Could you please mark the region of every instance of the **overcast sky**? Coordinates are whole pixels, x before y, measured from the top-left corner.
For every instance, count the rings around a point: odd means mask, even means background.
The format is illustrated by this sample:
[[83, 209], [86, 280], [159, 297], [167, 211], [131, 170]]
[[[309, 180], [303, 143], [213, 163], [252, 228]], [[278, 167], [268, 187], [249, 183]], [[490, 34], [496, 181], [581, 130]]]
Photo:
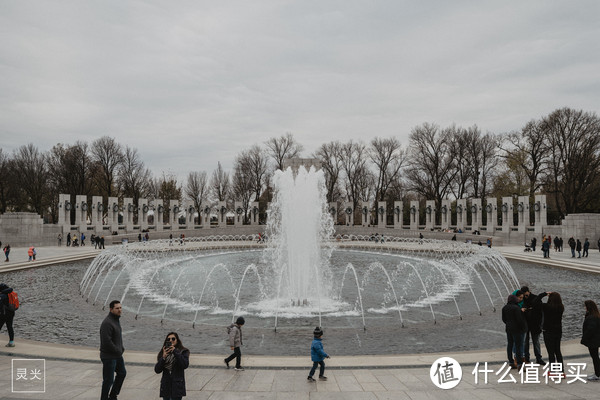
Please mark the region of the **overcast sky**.
[[91, 141], [106, 134], [137, 149], [155, 175], [165, 172], [184, 177], [191, 170], [213, 171], [219, 160], [229, 170], [238, 151], [290, 131], [305, 147], [307, 157], [322, 143], [396, 136], [406, 145], [412, 127], [427, 122], [465, 126], [476, 124], [484, 131], [500, 133], [519, 129], [528, 121], [565, 106], [598, 113], [600, 102], [600, 2], [596, 1], [291, 1], [44, 1], [0, 0], [0, 145], [6, 153], [31, 142], [46, 152], [56, 143], [72, 144], [77, 140]]

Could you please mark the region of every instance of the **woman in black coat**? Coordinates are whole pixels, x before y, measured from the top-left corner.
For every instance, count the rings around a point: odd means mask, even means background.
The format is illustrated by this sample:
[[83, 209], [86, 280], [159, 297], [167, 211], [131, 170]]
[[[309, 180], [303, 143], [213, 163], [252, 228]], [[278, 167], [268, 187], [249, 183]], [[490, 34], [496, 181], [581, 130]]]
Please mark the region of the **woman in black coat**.
[[167, 335], [163, 347], [159, 352], [157, 358], [157, 362], [154, 369], [157, 374], [162, 373], [160, 389], [160, 396], [165, 400], [179, 400], [186, 396], [186, 392], [184, 371], [189, 365], [189, 357], [190, 353], [188, 349], [184, 347], [177, 333], [171, 332]]
[[600, 359], [599, 355], [600, 339], [600, 313], [595, 302], [591, 300], [586, 300], [585, 303], [586, 313], [583, 325], [583, 335], [581, 340], [581, 344], [585, 345], [588, 349], [593, 361], [594, 369], [594, 374], [587, 377], [588, 380], [596, 381], [600, 379]]
[[542, 308], [543, 320], [542, 327], [544, 342], [547, 350], [550, 363], [558, 363], [562, 365], [561, 371], [564, 373], [563, 357], [560, 346], [562, 335], [562, 318], [564, 311], [564, 307], [560, 294], [556, 292], [543, 292], [537, 296], [533, 304], [540, 303], [543, 298], [548, 296], [548, 303], [542, 303]]

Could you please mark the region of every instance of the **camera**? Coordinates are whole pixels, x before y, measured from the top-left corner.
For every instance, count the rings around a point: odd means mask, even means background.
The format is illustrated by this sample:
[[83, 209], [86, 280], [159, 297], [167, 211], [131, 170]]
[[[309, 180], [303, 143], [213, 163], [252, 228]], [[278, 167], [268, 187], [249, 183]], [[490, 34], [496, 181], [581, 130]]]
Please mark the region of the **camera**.
[[170, 341], [172, 340], [166, 339], [164, 343], [164, 348], [168, 348], [167, 349], [173, 346], [172, 342]]

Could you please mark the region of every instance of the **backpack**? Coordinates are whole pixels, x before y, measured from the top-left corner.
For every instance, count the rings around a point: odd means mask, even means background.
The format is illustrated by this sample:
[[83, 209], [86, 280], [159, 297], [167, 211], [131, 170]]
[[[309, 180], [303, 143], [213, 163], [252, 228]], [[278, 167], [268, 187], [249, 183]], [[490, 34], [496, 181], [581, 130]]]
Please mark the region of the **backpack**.
[[12, 292], [7, 294], [8, 298], [8, 310], [15, 312], [19, 307], [19, 303], [18, 294], [13, 290]]

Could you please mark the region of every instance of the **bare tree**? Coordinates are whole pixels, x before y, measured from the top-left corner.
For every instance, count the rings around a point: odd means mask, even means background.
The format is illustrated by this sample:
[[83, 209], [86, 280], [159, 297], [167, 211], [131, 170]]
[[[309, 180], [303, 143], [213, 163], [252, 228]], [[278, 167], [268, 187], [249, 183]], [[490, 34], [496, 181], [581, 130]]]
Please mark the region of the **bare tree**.
[[488, 181], [493, 181], [493, 175], [499, 161], [498, 155], [499, 145], [499, 141], [497, 137], [490, 133], [483, 135], [476, 125], [466, 129], [467, 141], [467, 157], [470, 174], [470, 180], [472, 184], [474, 197], [483, 199], [489, 194]]
[[600, 120], [596, 114], [567, 108], [563, 108], [554, 111], [542, 120], [541, 128], [550, 144], [550, 159], [548, 164], [551, 170], [551, 174], [548, 178], [548, 188], [554, 195], [557, 208], [561, 217], [569, 213], [586, 211], [600, 197]]
[[325, 180], [325, 184], [327, 191], [326, 197], [328, 202], [332, 202], [340, 200], [343, 194], [340, 185], [341, 175], [343, 166], [342, 159], [342, 144], [338, 141], [322, 144], [313, 156], [321, 161], [321, 167], [324, 173]]
[[141, 159], [137, 150], [128, 146], [125, 149], [123, 162], [118, 175], [118, 181], [123, 197], [132, 197], [134, 204], [138, 205], [139, 198], [143, 198], [150, 194], [152, 186], [151, 181], [151, 172], [146, 168], [144, 163]]
[[233, 174], [231, 188], [233, 197], [241, 200], [243, 205], [244, 216], [247, 216], [252, 197], [255, 193], [254, 188], [254, 181], [252, 173], [246, 164], [248, 160], [243, 153], [236, 157], [234, 164], [234, 172]]
[[451, 133], [451, 150], [452, 158], [459, 161], [455, 163], [456, 167], [456, 174], [451, 186], [451, 190], [457, 199], [464, 198], [472, 188], [471, 175], [471, 167], [472, 163], [470, 160], [471, 151], [468, 151], [470, 136], [468, 130], [452, 126], [448, 128]]
[[225, 172], [222, 167], [220, 162], [218, 162], [218, 167], [213, 172], [210, 184], [212, 194], [216, 202], [217, 201], [227, 201], [229, 195], [230, 189], [230, 182], [229, 173]]
[[124, 161], [123, 147], [112, 138], [107, 136], [103, 136], [92, 143], [91, 150], [92, 157], [95, 164], [96, 171], [94, 175], [96, 185], [102, 195], [106, 197], [111, 197], [116, 194], [116, 187], [115, 182], [117, 178], [117, 171]]
[[199, 171], [189, 172], [187, 180], [187, 184], [185, 188], [185, 192], [186, 196], [194, 201], [194, 208], [197, 210], [201, 210], [204, 204], [208, 199], [209, 194], [210, 190], [207, 173], [205, 171], [197, 172]]
[[377, 177], [375, 191], [375, 197], [376, 201], [384, 201], [389, 187], [398, 179], [406, 157], [399, 141], [395, 138], [389, 138], [385, 139], [379, 138], [374, 138], [371, 142], [371, 146], [369, 149], [369, 154], [371, 159], [375, 165], [377, 170]]
[[348, 199], [353, 202], [354, 209], [356, 209], [360, 200], [364, 197], [364, 176], [367, 171], [367, 166], [366, 162], [367, 158], [367, 150], [364, 144], [351, 141], [342, 145], [340, 156], [341, 154], [342, 169], [344, 173], [344, 182]]
[[45, 197], [47, 193], [48, 172], [46, 164], [46, 158], [45, 154], [40, 152], [32, 143], [20, 147], [15, 152], [13, 159], [13, 183], [19, 194], [19, 204], [18, 208], [24, 210], [30, 210], [44, 216], [47, 204]]
[[528, 179], [528, 194], [532, 199], [534, 195], [543, 184], [542, 180], [544, 167], [548, 161], [550, 150], [547, 139], [541, 125], [541, 121], [532, 120], [523, 127], [520, 132], [512, 132], [505, 136], [501, 148], [503, 151], [502, 157], [506, 159], [508, 166], [519, 167]]
[[283, 163], [285, 159], [298, 157], [303, 150], [303, 146], [296, 141], [291, 133], [285, 133], [287, 134], [278, 138], [271, 138], [265, 143], [268, 149], [268, 154], [273, 158], [275, 165], [275, 169], [283, 170]]
[[268, 163], [266, 154], [258, 145], [254, 145], [246, 152], [242, 152], [242, 157], [252, 179], [252, 183], [255, 197], [255, 201], [259, 201], [261, 194], [265, 187], [266, 179], [268, 172]]
[[451, 151], [451, 130], [442, 130], [435, 124], [426, 123], [413, 129], [410, 136], [409, 155], [409, 165], [407, 171], [407, 177], [411, 190], [426, 198], [435, 199], [437, 207], [440, 207], [442, 199], [450, 192], [451, 185], [457, 172], [454, 160]]

